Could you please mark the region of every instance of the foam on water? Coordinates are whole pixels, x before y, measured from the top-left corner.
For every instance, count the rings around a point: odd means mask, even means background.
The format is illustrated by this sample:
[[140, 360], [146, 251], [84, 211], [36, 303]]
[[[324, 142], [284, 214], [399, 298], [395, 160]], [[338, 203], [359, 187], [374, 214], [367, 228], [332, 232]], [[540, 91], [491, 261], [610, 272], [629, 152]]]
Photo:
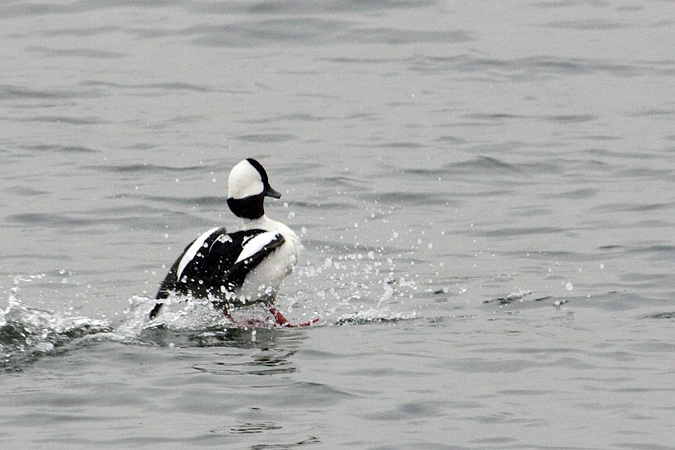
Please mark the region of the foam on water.
[[[131, 296], [119, 322], [34, 309], [24, 305], [18, 297], [21, 283], [41, 276], [15, 277], [6, 308], [0, 311], [0, 347], [5, 368], [20, 369], [22, 365], [44, 355], [54, 354], [88, 342], [103, 340], [133, 345], [188, 346], [230, 345], [232, 340], [239, 342], [244, 338], [253, 341], [260, 330], [278, 328], [266, 308], [259, 305], [232, 311], [235, 322], [230, 320], [207, 299], [184, 298], [173, 296], [167, 300], [161, 314], [153, 320], [149, 320], [149, 312], [156, 302], [153, 298], [142, 295]], [[396, 323], [422, 317], [429, 293], [447, 295], [447, 289], [431, 291], [419, 283], [414, 275], [397, 268], [398, 259], [389, 257], [384, 247], [364, 247], [357, 244], [339, 247], [314, 243], [312, 251], [320, 257], [305, 260], [284, 283], [276, 305], [291, 322], [297, 323], [319, 318], [313, 327], [355, 325], [378, 323]], [[533, 290], [524, 289], [483, 302], [494, 303], [500, 307], [522, 302], [533, 294]], [[533, 304], [551, 297], [538, 297], [527, 303]]]
[[[255, 341], [256, 330], [278, 328], [266, 308], [258, 305], [232, 311], [235, 323], [214, 307], [209, 299], [171, 297], [167, 300], [161, 314], [151, 321], [148, 314], [156, 302], [153, 298], [137, 295], [128, 298], [128, 307], [123, 313], [123, 318], [118, 324], [107, 320], [40, 310], [24, 305], [19, 298], [20, 284], [40, 275], [24, 277], [15, 277], [6, 308], [0, 310], [0, 351], [3, 367], [9, 370], [21, 370], [22, 366], [42, 356], [58, 353], [87, 342], [104, 340], [130, 344], [197, 346], [226, 345], [225, 341], [234, 333], [246, 332]], [[316, 264], [307, 263], [301, 266], [290, 279], [277, 300], [277, 305], [292, 322], [302, 322], [318, 318], [318, 322], [312, 326], [333, 326], [388, 322], [395, 322], [417, 318], [419, 313], [404, 301], [412, 299], [418, 287], [416, 282], [397, 272], [392, 259], [383, 257], [381, 251], [369, 250], [364, 252], [332, 253], [337, 255]]]
[[22, 365], [44, 355], [53, 354], [67, 349], [69, 345], [86, 336], [112, 331], [111, 323], [105, 320], [93, 319], [81, 316], [73, 316], [39, 310], [26, 306], [17, 298], [19, 278], [17, 277], [9, 296], [7, 305], [4, 309], [0, 309], [0, 367], [10, 370], [20, 370]]

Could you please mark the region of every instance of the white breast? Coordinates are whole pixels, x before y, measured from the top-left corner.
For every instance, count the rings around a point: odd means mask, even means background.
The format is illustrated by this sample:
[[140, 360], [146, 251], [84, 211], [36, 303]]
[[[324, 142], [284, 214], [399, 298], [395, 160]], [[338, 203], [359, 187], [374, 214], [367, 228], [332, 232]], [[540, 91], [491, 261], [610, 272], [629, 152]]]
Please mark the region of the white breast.
[[300, 243], [296, 234], [287, 226], [263, 216], [259, 219], [247, 222], [243, 229], [260, 229], [281, 234], [285, 240], [283, 244], [261, 262], [252, 272], [248, 274], [242, 286], [235, 292], [240, 299], [244, 298], [253, 300], [261, 298], [274, 297], [283, 279], [290, 274], [297, 263], [300, 247]]

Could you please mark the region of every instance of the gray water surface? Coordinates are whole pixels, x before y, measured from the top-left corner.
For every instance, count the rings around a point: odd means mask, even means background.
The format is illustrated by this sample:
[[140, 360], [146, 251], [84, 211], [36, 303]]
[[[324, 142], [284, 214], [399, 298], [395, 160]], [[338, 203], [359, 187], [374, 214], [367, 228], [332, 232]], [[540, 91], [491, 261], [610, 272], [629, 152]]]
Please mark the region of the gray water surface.
[[[552, 1], [468, 2], [422, 1], [90, 2], [6, 2], [0, 5], [0, 225], [0, 356], [0, 447], [5, 448], [225, 448], [672, 449], [675, 423], [675, 131], [675, 17], [671, 1], [602, 2]], [[158, 284], [185, 245], [211, 226], [239, 227], [226, 205], [228, 171], [246, 156], [260, 159], [283, 198], [267, 202], [268, 215], [294, 228], [305, 246], [297, 271], [283, 284], [277, 306], [295, 321], [320, 318], [308, 329], [238, 328], [200, 302], [173, 304], [157, 322], [146, 319]], [[245, 310], [236, 317], [264, 317], [263, 311]]]

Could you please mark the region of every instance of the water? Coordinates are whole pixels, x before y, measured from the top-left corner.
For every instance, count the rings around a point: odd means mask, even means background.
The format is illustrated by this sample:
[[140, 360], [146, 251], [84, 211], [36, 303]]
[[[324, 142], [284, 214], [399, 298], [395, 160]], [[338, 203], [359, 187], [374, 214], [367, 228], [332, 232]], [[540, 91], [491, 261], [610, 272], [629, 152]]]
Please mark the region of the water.
[[[7, 2], [1, 6], [0, 164], [0, 294], [1, 407], [0, 442], [3, 448], [402, 448], [561, 448], [578, 449], [671, 448], [675, 413], [674, 199], [675, 33], [671, 2], [434, 2], [107, 2], [91, 0], [67, 3]], [[268, 203], [268, 214], [296, 229], [305, 247], [297, 272], [283, 284], [278, 307], [294, 320], [321, 319], [310, 329], [235, 328], [203, 303], [173, 304], [159, 323], [146, 320], [157, 285], [186, 243], [215, 225], [239, 226], [225, 206], [227, 171], [245, 156], [260, 159], [283, 198]], [[236, 312], [237, 317], [265, 319], [261, 310]]]

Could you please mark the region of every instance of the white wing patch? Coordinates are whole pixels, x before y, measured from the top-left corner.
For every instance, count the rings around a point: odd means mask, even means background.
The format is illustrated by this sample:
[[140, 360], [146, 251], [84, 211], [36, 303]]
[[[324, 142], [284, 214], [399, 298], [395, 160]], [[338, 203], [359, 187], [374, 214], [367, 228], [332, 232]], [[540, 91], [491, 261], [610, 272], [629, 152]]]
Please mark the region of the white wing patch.
[[249, 239], [244, 243], [242, 251], [236, 260], [235, 264], [240, 262], [254, 255], [263, 249], [267, 245], [277, 239], [278, 233], [268, 231], [257, 235]]
[[193, 243], [187, 250], [183, 256], [178, 266], [176, 277], [177, 280], [180, 280], [182, 273], [189, 262], [194, 258], [197, 253], [203, 246], [206, 240], [214, 233], [220, 229], [217, 227], [207, 231], [198, 237]]

